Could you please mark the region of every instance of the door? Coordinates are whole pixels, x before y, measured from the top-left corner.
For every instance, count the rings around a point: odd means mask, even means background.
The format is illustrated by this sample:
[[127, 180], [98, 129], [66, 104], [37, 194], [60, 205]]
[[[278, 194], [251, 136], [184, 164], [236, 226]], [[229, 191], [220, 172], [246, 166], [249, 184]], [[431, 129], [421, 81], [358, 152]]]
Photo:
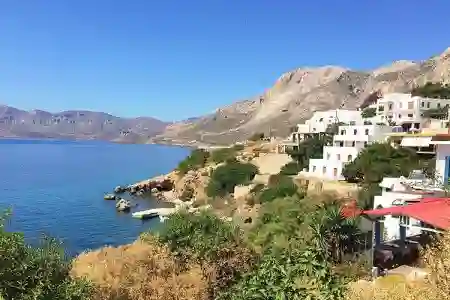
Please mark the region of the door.
[[445, 160], [445, 164], [444, 177], [444, 183], [443, 181], [444, 186], [447, 186], [449, 184], [450, 172], [450, 156], [447, 156]]

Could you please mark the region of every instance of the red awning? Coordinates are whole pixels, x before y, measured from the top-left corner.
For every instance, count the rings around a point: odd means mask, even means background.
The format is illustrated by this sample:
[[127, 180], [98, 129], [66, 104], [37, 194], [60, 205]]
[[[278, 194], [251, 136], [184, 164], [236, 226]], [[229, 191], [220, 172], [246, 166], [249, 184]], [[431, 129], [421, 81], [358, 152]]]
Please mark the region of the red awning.
[[373, 216], [396, 215], [407, 216], [424, 222], [437, 228], [446, 229], [450, 229], [450, 198], [425, 198], [420, 202], [402, 206], [397, 206], [379, 209], [369, 210], [363, 212], [364, 214]]

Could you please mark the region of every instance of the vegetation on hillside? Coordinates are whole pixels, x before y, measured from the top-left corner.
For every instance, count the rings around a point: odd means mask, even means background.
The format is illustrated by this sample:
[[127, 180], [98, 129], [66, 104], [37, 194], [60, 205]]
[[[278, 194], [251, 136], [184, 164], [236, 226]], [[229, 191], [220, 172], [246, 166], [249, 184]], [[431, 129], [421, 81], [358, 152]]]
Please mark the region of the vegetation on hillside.
[[285, 175], [296, 175], [302, 170], [298, 162], [297, 161], [293, 161], [286, 164], [281, 168], [280, 173], [280, 174]]
[[6, 299], [15, 299], [20, 300], [37, 299], [48, 300], [52, 299], [69, 300], [84, 300], [89, 298], [93, 290], [89, 284], [83, 280], [74, 280], [70, 278], [69, 273], [71, 265], [69, 260], [65, 256], [60, 244], [51, 239], [44, 239], [38, 247], [32, 247], [26, 244], [22, 234], [14, 232], [6, 232], [3, 227], [5, 218], [2, 214], [0, 218], [0, 296]]
[[448, 117], [448, 107], [444, 107], [440, 108], [437, 108], [426, 110], [423, 112], [423, 116], [427, 118], [442, 119], [447, 119]]
[[184, 174], [192, 170], [196, 170], [200, 168], [204, 167], [210, 155], [209, 151], [208, 151], [201, 149], [196, 149], [191, 152], [191, 154], [182, 161], [179, 164], [177, 168], [178, 172], [182, 174]]
[[412, 96], [418, 96], [430, 98], [446, 99], [450, 99], [450, 86], [449, 84], [437, 83], [429, 82], [422, 86], [414, 87], [411, 92]]
[[[297, 165], [300, 170], [308, 167], [310, 159], [321, 159], [323, 155], [323, 147], [331, 144], [332, 140], [332, 133], [325, 133], [323, 134], [318, 134], [304, 140], [299, 144], [297, 149], [287, 152], [297, 163]], [[330, 130], [334, 130], [331, 127]]]
[[365, 108], [361, 113], [361, 116], [364, 118], [370, 118], [376, 116], [376, 110], [377, 112], [376, 108], [372, 108], [368, 107], [369, 108]]
[[227, 163], [218, 167], [213, 171], [211, 175], [211, 179], [206, 189], [207, 195], [210, 197], [224, 196], [230, 193], [234, 193], [234, 188], [238, 185], [250, 183], [258, 172], [258, 168], [254, 165], [249, 163], [243, 163], [233, 160], [225, 162]]
[[265, 134], [263, 133], [255, 133], [248, 139], [251, 141], [259, 141], [265, 138]]
[[234, 158], [236, 157], [236, 155], [237, 151], [235, 147], [232, 147], [228, 148], [223, 148], [211, 151], [211, 159], [214, 163], [218, 164]]

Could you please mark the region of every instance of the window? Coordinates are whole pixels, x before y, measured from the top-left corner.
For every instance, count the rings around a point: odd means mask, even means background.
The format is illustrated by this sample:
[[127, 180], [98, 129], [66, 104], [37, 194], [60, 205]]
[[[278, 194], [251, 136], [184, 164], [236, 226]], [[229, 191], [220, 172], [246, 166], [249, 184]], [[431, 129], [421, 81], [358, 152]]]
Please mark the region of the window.
[[437, 103], [437, 108], [441, 108], [441, 104], [439, 103]]
[[430, 102], [427, 102], [427, 108], [430, 108]]
[[354, 126], [355, 124], [356, 126], [356, 122], [354, 121], [350, 121], [350, 125]]
[[365, 135], [369, 135], [369, 129], [365, 129]]
[[352, 155], [348, 155], [347, 160], [348, 161], [352, 161]]
[[421, 102], [421, 106], [422, 108], [426, 105], [425, 104], [424, 102]]
[[384, 106], [379, 106], [378, 109], [379, 112], [383, 112], [384, 110]]
[[355, 147], [356, 146], [356, 142], [354, 141], [352, 141], [352, 147]]
[[333, 176], [336, 177], [337, 177], [338, 170], [339, 169], [335, 168], [333, 170]]
[[323, 174], [326, 174], [326, 167], [324, 165], [322, 172], [323, 170]]
[[337, 160], [340, 161], [341, 157], [341, 155], [339, 154], [337, 154]]
[[402, 103], [400, 101], [399, 106], [400, 110], [402, 107]]
[[327, 153], [327, 160], [329, 160], [331, 155], [329, 154], [331, 153]]
[[398, 118], [401, 119], [402, 115], [400, 114], [399, 113]]
[[408, 114], [409, 119], [410, 118], [413, 118], [413, 114]]
[[390, 103], [388, 105], [388, 110], [392, 110], [393, 105], [394, 104]]
[[313, 172], [317, 171], [316, 170], [316, 166], [313, 166]]
[[316, 128], [313, 128], [313, 132], [316, 132]]
[[347, 134], [346, 133], [345, 130], [341, 130], [340, 134], [343, 135]]
[[413, 109], [414, 107], [414, 103], [412, 102], [408, 102], [408, 109]]
[[364, 147], [365, 147], [369, 144], [368, 143], [366, 140], [364, 143]]
[[344, 147], [344, 143], [342, 140], [340, 143], [339, 141], [339, 146], [342, 147]]
[[355, 129], [353, 131], [355, 136], [356, 134], [357, 136], [357, 129]]

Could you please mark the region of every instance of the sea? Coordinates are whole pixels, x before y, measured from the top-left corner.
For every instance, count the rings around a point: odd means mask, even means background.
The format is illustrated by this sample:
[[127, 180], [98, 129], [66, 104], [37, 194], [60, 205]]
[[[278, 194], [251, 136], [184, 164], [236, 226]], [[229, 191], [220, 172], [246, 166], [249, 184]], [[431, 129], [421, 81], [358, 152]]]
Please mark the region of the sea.
[[[37, 244], [45, 237], [55, 238], [62, 242], [67, 254], [71, 256], [107, 245], [115, 246], [132, 242], [144, 231], [157, 231], [161, 225], [158, 218], [145, 221], [132, 218], [130, 213], [116, 212], [114, 201], [107, 201], [103, 199], [104, 194], [110, 192], [118, 185], [126, 185], [155, 176], [167, 173], [175, 168], [179, 162], [189, 154], [190, 150], [186, 148], [158, 145], [134, 145], [92, 141], [19, 140], [15, 139], [0, 139], [0, 210], [10, 210], [11, 214], [5, 225], [6, 230], [22, 232], [29, 244]], [[132, 208], [132, 212], [157, 207], [167, 207], [170, 205], [153, 198], [137, 198], [124, 193], [123, 198], [131, 200], [137, 207]]]

